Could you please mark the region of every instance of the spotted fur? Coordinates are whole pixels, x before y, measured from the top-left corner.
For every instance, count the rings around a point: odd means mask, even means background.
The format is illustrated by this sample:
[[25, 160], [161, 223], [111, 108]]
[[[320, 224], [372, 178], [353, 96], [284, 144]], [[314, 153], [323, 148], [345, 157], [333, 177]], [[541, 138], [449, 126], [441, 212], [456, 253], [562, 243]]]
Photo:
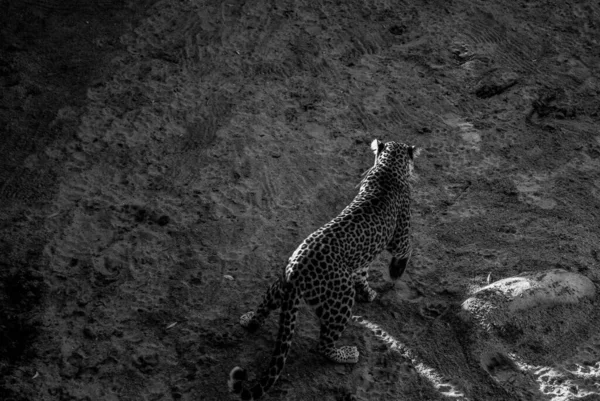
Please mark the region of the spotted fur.
[[281, 277], [272, 284], [255, 312], [249, 312], [240, 317], [240, 324], [250, 330], [258, 329], [272, 310], [280, 308], [279, 331], [269, 367], [261, 378], [251, 386], [246, 385], [247, 376], [245, 371], [237, 366], [230, 372], [229, 387], [232, 392], [240, 394], [243, 400], [257, 400], [275, 383], [282, 371], [291, 345], [299, 303], [302, 298], [310, 305], [314, 307], [321, 324], [318, 352], [336, 363], [354, 363], [358, 362], [359, 352], [355, 346], [336, 347], [335, 343], [340, 337], [350, 318], [355, 298], [369, 302], [374, 300], [377, 294], [367, 283], [369, 265], [383, 249], [393, 254], [389, 269], [392, 280], [400, 278], [406, 267], [411, 254], [410, 235], [410, 179], [416, 151], [414, 147], [394, 142], [382, 143], [374, 139], [371, 146], [375, 155], [375, 163], [367, 172], [361, 182], [358, 195], [338, 216], [305, 239], [292, 255]]

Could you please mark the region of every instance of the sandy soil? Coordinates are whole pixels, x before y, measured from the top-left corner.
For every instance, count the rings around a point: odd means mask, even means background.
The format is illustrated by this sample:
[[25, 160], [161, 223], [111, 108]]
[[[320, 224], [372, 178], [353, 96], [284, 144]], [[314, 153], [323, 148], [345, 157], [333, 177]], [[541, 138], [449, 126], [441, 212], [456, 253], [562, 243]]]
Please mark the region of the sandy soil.
[[600, 239], [600, 5], [593, 1], [359, 1], [113, 1], [3, 0], [0, 21], [0, 121], [3, 135], [0, 147], [0, 399], [9, 400], [230, 400], [225, 384], [230, 369], [239, 364], [257, 375], [266, 367], [274, 342], [277, 319], [274, 315], [260, 331], [250, 335], [238, 326], [239, 315], [257, 306], [260, 296], [304, 237], [336, 215], [356, 195], [356, 183], [372, 162], [371, 139], [400, 141], [422, 147], [413, 192], [414, 254], [406, 276], [391, 290], [385, 272], [390, 255], [383, 255], [374, 263], [371, 281], [381, 295], [375, 303], [356, 306], [357, 321], [347, 329], [341, 342], [358, 346], [362, 356], [356, 366], [337, 366], [315, 353], [318, 325], [311, 310], [304, 306], [285, 373], [268, 395], [272, 400], [598, 400], [600, 392], [600, 315], [598, 301], [526, 310], [501, 332], [485, 335], [460, 317], [460, 303], [481, 286], [516, 274], [558, 268], [581, 274], [600, 284]]

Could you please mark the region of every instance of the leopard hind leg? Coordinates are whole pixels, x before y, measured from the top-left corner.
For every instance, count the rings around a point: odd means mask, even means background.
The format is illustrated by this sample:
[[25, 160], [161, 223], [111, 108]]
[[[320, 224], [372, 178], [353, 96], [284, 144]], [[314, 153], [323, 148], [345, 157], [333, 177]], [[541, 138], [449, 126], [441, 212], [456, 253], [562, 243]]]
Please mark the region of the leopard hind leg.
[[347, 324], [350, 319], [355, 297], [355, 288], [350, 274], [344, 273], [343, 277], [335, 277], [329, 284], [330, 295], [316, 308], [316, 312], [321, 321], [320, 335], [318, 347], [319, 353], [336, 363], [358, 363], [359, 353], [357, 347], [353, 346], [348, 346], [336, 347], [335, 344], [340, 337]]
[[282, 294], [281, 293], [281, 282], [278, 278], [268, 289], [264, 295], [263, 298], [256, 311], [251, 311], [246, 313], [240, 317], [240, 325], [248, 330], [252, 332], [260, 328], [272, 310], [278, 309], [281, 305]]

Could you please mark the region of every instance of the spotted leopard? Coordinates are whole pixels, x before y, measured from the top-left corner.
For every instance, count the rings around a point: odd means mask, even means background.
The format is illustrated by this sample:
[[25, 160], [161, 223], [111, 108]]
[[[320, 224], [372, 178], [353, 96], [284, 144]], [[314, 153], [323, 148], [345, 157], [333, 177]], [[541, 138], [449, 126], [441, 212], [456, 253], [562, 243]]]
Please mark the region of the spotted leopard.
[[302, 298], [310, 305], [314, 307], [321, 324], [318, 352], [336, 363], [354, 363], [358, 361], [359, 353], [356, 346], [344, 346], [337, 349], [335, 345], [350, 318], [355, 298], [369, 302], [373, 301], [378, 294], [367, 283], [369, 265], [382, 250], [387, 250], [393, 255], [389, 266], [390, 277], [394, 280], [401, 278], [411, 255], [410, 234], [410, 180], [416, 151], [415, 147], [393, 142], [384, 143], [374, 140], [370, 146], [375, 154], [375, 163], [365, 174], [357, 196], [338, 216], [305, 239], [292, 255], [281, 277], [272, 284], [255, 312], [249, 312], [240, 317], [240, 324], [251, 331], [259, 328], [272, 310], [280, 308], [279, 329], [275, 348], [268, 369], [256, 383], [250, 386], [245, 383], [247, 376], [246, 371], [236, 366], [231, 372], [228, 383], [230, 391], [240, 394], [243, 400], [258, 399], [274, 384], [282, 372], [290, 347], [296, 324], [297, 311]]

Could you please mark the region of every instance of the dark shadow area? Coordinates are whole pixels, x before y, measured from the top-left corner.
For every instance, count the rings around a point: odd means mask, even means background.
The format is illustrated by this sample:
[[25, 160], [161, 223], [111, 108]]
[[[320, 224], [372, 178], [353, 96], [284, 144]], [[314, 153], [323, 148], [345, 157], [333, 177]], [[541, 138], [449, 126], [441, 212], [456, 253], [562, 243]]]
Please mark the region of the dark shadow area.
[[[41, 318], [47, 288], [45, 278], [53, 274], [42, 252], [49, 239], [49, 233], [45, 221], [51, 213], [51, 201], [60, 182], [61, 169], [66, 157], [61, 149], [73, 142], [81, 113], [85, 105], [87, 88], [110, 73], [110, 59], [125, 51], [118, 38], [132, 27], [154, 1], [129, 2], [125, 1], [24, 1], [0, 0], [0, 154], [0, 304], [0, 400], [21, 400], [30, 399], [21, 393], [21, 378], [36, 374], [26, 367], [36, 355], [36, 341], [44, 341]], [[47, 151], [51, 144], [55, 152]]]

